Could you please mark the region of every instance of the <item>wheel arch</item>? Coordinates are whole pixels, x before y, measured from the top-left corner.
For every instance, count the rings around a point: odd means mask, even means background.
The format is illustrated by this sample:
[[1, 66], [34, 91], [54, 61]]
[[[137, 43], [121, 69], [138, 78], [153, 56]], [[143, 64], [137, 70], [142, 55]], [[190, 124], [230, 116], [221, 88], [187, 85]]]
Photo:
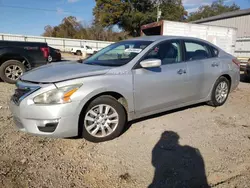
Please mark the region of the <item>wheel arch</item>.
[[123, 106], [126, 113], [126, 119], [128, 120], [129, 113], [128, 106], [128, 102], [126, 98], [121, 94], [117, 92], [113, 91], [106, 91], [97, 94], [93, 96], [85, 103], [81, 109], [79, 116], [78, 123], [78, 134], [81, 138], [82, 128], [81, 123], [83, 119], [85, 113], [87, 109], [87, 108], [92, 101], [99, 97], [103, 96], [107, 96], [111, 97], [115, 99]]
[[15, 60], [19, 61], [24, 64], [25, 68], [29, 70], [31, 66], [30, 62], [27, 57], [24, 56], [20, 54], [14, 53], [8, 52], [10, 53], [1, 54], [0, 59], [0, 66], [5, 62], [9, 60]]
[[230, 84], [229, 88], [230, 87], [231, 90], [232, 79], [230, 75], [226, 73], [225, 74], [221, 74], [214, 82], [211, 88], [210, 89], [208, 96], [206, 98], [207, 100], [211, 100], [212, 92], [218, 79], [221, 79], [219, 78], [224, 77], [229, 80]]
[[126, 98], [121, 94], [117, 92], [113, 91], [104, 91], [106, 92], [102, 92], [93, 96], [86, 102], [82, 108], [81, 112], [82, 113], [80, 114], [85, 113], [86, 110], [88, 106], [92, 101], [101, 96], [108, 96], [112, 97], [122, 104], [122, 105], [124, 108], [127, 114], [128, 114], [128, 102]]
[[224, 74], [222, 75], [218, 78], [224, 77], [229, 81], [230, 85], [229, 86], [231, 90], [232, 79], [230, 75], [228, 74]]

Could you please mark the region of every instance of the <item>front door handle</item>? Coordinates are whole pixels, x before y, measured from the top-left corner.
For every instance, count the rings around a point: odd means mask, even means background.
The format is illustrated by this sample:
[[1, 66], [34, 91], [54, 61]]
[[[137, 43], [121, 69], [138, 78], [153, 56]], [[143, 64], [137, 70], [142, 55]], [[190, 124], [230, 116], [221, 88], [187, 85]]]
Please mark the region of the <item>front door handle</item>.
[[220, 65], [216, 62], [213, 62], [212, 65], [212, 67], [218, 67]]
[[181, 75], [184, 74], [186, 74], [186, 70], [182, 69], [180, 69], [177, 73]]

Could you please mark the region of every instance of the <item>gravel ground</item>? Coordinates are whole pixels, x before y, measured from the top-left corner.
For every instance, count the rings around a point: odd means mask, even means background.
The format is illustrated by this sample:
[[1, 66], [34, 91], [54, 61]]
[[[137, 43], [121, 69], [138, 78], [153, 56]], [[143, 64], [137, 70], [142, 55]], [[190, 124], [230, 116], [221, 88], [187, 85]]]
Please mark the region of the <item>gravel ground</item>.
[[205, 185], [208, 184], [213, 187], [224, 188], [247, 188], [250, 184], [250, 90], [250, 83], [241, 83], [238, 89], [231, 94], [228, 101], [223, 107], [213, 108], [203, 104], [177, 110], [138, 121], [133, 123], [123, 135], [113, 141], [97, 144], [90, 143], [82, 139], [55, 139], [33, 136], [19, 132], [15, 129], [11, 115], [8, 109], [8, 100], [15, 86], [0, 82], [0, 187], [41, 187], [45, 188], [49, 187], [114, 188], [135, 188], [151, 187], [188, 187], [185, 182], [195, 182], [199, 181]]

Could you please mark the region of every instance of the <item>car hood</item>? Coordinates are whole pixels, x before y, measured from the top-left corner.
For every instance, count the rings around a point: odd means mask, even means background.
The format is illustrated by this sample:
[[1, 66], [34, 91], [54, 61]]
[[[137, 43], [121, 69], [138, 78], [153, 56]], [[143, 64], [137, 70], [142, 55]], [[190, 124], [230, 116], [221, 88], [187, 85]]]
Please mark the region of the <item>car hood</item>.
[[32, 70], [24, 74], [21, 78], [21, 80], [26, 81], [44, 83], [50, 83], [63, 81], [78, 78], [90, 76], [106, 74], [111, 68], [112, 67], [99, 66], [93, 65], [89, 65], [76, 62], [62, 62], [60, 63], [52, 63]]

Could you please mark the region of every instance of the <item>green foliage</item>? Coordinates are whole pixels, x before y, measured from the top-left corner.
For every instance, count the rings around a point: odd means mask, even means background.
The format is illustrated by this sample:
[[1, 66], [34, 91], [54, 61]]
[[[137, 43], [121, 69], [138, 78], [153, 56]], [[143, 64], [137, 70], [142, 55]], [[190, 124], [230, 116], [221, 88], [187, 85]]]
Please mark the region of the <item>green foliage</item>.
[[[115, 25], [117, 25], [121, 28], [126, 31], [133, 36], [140, 36], [140, 29], [142, 25], [154, 22], [156, 21], [157, 10], [156, 3], [158, 1], [152, 0], [96, 0], [96, 5], [93, 11], [95, 18], [95, 22], [100, 24], [104, 27]], [[161, 8], [163, 13], [162, 18], [177, 21], [181, 21], [185, 14], [184, 8], [181, 0], [161, 0]]]
[[214, 1], [211, 5], [204, 5], [200, 7], [199, 7], [198, 11], [189, 14], [191, 15], [188, 17], [188, 21], [193, 21], [197, 20], [214, 16], [222, 14], [228, 12], [235, 11], [240, 9], [240, 7], [234, 3], [231, 5], [230, 6], [226, 5], [224, 1], [222, 0], [216, 0], [218, 1]]
[[103, 28], [102, 26], [97, 24], [93, 24], [90, 26], [85, 26], [74, 17], [70, 16], [65, 18], [61, 21], [63, 22], [57, 26], [53, 27], [49, 25], [45, 26], [43, 36], [52, 37], [70, 38], [77, 39], [101, 40], [108, 41], [116, 41], [120, 40], [125, 39], [129, 36], [126, 32], [113, 32], [111, 28], [107, 29], [108, 28]]
[[177, 21], [181, 21], [185, 20], [185, 16], [187, 16], [187, 13], [184, 8], [182, 4], [182, 0], [161, 0], [161, 4], [160, 8], [162, 12], [162, 14], [161, 19], [164, 20]]

